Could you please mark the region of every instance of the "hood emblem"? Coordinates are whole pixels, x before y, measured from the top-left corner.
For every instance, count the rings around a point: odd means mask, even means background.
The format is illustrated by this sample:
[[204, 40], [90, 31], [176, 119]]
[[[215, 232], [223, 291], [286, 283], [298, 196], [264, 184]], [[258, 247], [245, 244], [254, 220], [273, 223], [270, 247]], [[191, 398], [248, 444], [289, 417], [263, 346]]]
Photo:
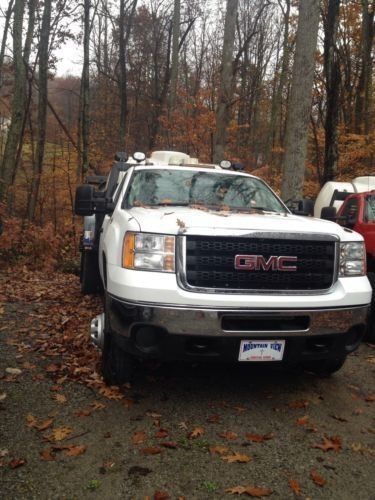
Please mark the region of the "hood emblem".
[[296, 266], [298, 258], [295, 256], [271, 256], [267, 258], [262, 255], [235, 255], [234, 266], [235, 270], [258, 271], [274, 271], [293, 272], [297, 271], [297, 266]]

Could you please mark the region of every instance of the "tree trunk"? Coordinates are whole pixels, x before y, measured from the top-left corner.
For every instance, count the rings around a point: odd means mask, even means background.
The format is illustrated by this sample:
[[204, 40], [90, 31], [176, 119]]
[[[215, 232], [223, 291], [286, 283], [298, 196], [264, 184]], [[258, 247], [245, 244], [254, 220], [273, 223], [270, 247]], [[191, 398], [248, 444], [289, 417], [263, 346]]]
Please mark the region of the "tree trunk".
[[5, 19], [3, 35], [0, 52], [0, 89], [2, 85], [2, 73], [4, 61], [6, 44], [9, 27], [11, 15], [12, 13], [14, 0], [10, 0], [8, 6], [7, 10], [5, 14]]
[[179, 52], [180, 25], [180, 16], [181, 18], [180, 0], [174, 0], [174, 13], [173, 17], [172, 38], [172, 53], [171, 70], [170, 85], [169, 108], [169, 113], [171, 113], [174, 109], [176, 101], [178, 78]]
[[301, 199], [303, 192], [303, 186], [305, 169], [306, 151], [311, 104], [311, 98], [315, 64], [315, 53], [317, 42], [319, 19], [319, 0], [300, 0], [298, 25], [296, 39], [296, 45], [291, 87], [288, 107], [285, 140], [285, 152], [283, 162], [283, 175], [281, 195], [285, 202]]
[[362, 52], [361, 71], [356, 95], [355, 116], [355, 130], [358, 134], [363, 133], [367, 135], [371, 132], [372, 108], [372, 51], [374, 36], [374, 11], [375, 9], [374, 2], [370, 5], [368, 0], [362, 0]]
[[238, 0], [227, 0], [227, 6], [224, 30], [224, 39], [222, 56], [221, 73], [220, 86], [217, 109], [216, 110], [216, 131], [214, 140], [213, 161], [217, 163], [224, 159], [228, 124], [230, 119], [230, 112], [233, 89], [233, 53], [235, 38], [236, 23], [238, 8]]
[[15, 0], [13, 27], [13, 53], [14, 75], [14, 91], [12, 105], [12, 112], [11, 123], [8, 132], [0, 174], [0, 203], [6, 196], [11, 183], [15, 166], [15, 160], [20, 139], [23, 122], [24, 111], [26, 95], [25, 93], [26, 71], [23, 59], [22, 48], [22, 29], [25, 6], [25, 0]]
[[81, 178], [83, 178], [89, 167], [89, 149], [90, 115], [90, 77], [89, 73], [90, 67], [90, 22], [91, 0], [84, 0], [84, 28], [83, 51], [84, 52], [81, 85], [81, 137], [82, 145], [81, 152], [82, 150], [81, 167]]
[[44, 0], [44, 7], [40, 37], [39, 48], [39, 66], [38, 85], [39, 89], [38, 110], [38, 124], [35, 168], [32, 183], [28, 209], [28, 218], [32, 221], [35, 217], [35, 212], [40, 186], [41, 177], [43, 169], [43, 165], [46, 135], [47, 110], [48, 92], [48, 70], [49, 42], [51, 19], [51, 0]]
[[336, 48], [336, 42], [339, 19], [340, 0], [329, 0], [328, 5], [327, 17], [324, 24], [324, 66], [326, 93], [325, 139], [325, 147], [324, 170], [322, 182], [324, 183], [332, 180], [336, 177], [338, 158], [338, 138], [339, 106], [341, 79], [340, 65]]

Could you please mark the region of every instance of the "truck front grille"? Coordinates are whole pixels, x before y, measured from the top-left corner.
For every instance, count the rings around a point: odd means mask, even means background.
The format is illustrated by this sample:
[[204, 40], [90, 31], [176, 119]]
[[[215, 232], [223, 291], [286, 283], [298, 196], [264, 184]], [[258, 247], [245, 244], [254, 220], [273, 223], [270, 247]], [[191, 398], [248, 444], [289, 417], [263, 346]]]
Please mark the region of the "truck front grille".
[[[290, 239], [280, 239], [249, 237], [233, 237], [197, 236], [187, 235], [186, 240], [186, 284], [190, 287], [196, 287], [208, 289], [254, 290], [295, 291], [304, 290], [308, 291], [329, 289], [333, 284], [335, 273], [335, 241], [300, 240]], [[266, 262], [272, 256], [290, 256], [297, 257], [296, 271], [266, 270], [262, 268], [257, 270], [236, 270], [234, 264], [236, 255], [252, 255], [262, 256]]]

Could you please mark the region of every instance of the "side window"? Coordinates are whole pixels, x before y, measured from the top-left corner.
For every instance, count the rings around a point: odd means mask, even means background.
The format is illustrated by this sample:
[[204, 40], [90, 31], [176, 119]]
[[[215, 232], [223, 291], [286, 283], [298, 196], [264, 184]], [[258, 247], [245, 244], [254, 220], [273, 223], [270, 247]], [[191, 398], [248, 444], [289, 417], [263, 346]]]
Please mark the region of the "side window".
[[352, 225], [357, 221], [358, 215], [358, 200], [355, 198], [348, 200], [343, 210], [342, 216], [346, 218], [345, 219], [343, 223], [343, 225]]

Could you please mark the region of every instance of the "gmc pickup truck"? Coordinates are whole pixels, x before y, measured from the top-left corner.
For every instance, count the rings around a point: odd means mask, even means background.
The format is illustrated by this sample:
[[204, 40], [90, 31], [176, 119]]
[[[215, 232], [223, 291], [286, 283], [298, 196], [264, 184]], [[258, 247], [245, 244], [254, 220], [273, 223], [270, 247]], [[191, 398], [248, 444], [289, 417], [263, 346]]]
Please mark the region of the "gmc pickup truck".
[[124, 154], [118, 155], [109, 176], [77, 188], [75, 213], [85, 216], [85, 229], [82, 241], [82, 288], [85, 293], [104, 290], [104, 312], [91, 322], [91, 339], [102, 351], [102, 370], [105, 381], [110, 385], [128, 382], [133, 374], [135, 361], [145, 359], [284, 364], [328, 375], [340, 369], [348, 355], [358, 347], [364, 333], [372, 292], [366, 274], [366, 255], [363, 239], [359, 234], [332, 222], [292, 214], [282, 201], [262, 180], [239, 169], [239, 165], [224, 160], [220, 165], [205, 165], [182, 153], [159, 151], [147, 158], [138, 152], [129, 158]]

